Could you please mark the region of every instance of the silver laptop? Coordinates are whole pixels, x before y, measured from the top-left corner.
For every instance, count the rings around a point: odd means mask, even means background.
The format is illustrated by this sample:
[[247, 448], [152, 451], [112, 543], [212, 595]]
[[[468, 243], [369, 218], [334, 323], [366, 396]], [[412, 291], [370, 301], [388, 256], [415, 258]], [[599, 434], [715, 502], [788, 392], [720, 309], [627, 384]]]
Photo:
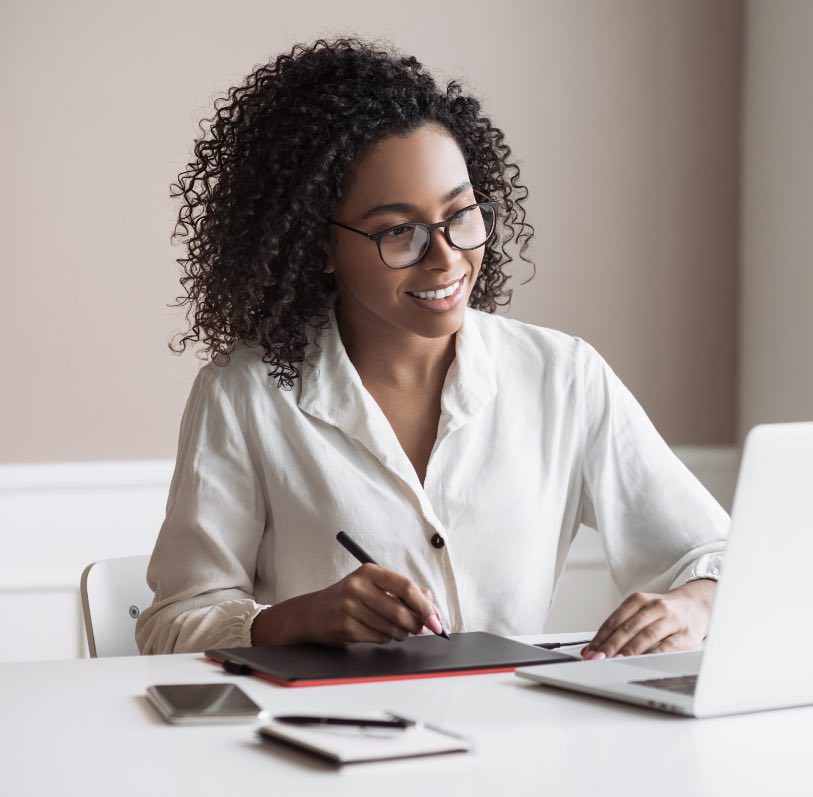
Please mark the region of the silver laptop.
[[516, 675], [547, 685], [696, 717], [705, 717], [813, 704], [813, 464], [813, 423], [764, 424], [753, 428], [746, 439], [731, 516], [731, 526], [726, 556], [712, 611], [709, 632], [702, 650], [597, 661], [588, 661], [518, 668]]

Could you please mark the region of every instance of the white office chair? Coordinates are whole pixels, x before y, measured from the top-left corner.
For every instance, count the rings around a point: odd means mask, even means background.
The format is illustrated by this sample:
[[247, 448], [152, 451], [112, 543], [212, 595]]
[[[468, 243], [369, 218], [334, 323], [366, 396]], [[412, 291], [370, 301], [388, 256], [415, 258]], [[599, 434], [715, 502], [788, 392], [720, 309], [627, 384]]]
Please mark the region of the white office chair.
[[84, 619], [90, 657], [130, 656], [139, 654], [135, 639], [135, 622], [141, 611], [153, 602], [153, 594], [146, 583], [146, 571], [150, 557], [146, 555], [103, 560], [88, 565], [82, 573], [80, 588]]

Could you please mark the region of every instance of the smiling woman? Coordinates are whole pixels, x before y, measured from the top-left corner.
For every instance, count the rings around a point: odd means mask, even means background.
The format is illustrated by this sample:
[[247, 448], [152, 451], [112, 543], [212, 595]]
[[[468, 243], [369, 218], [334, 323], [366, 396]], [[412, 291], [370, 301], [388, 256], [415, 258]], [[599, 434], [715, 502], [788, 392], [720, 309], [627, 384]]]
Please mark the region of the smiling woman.
[[[466, 162], [457, 144], [445, 129], [427, 124], [408, 135], [391, 136], [375, 144], [356, 166], [353, 177], [335, 215], [344, 220], [328, 253], [326, 270], [335, 274], [340, 300], [339, 322], [344, 342], [375, 337], [400, 347], [406, 340], [425, 348], [425, 339], [443, 339], [436, 346], [441, 349], [453, 343], [452, 335], [461, 326], [468, 298], [477, 281], [483, 258], [483, 246], [489, 237], [469, 179]], [[362, 224], [371, 228], [362, 236], [352, 234]], [[454, 244], [453, 234], [469, 246], [463, 249]], [[446, 235], [436, 234], [439, 226], [445, 226]], [[400, 192], [399, 198], [390, 197], [394, 189]], [[370, 234], [377, 247], [364, 237]]]
[[[325, 262], [333, 231], [342, 229], [330, 221], [349, 222], [343, 206], [351, 189], [364, 206], [364, 232], [381, 232], [397, 220], [416, 221], [417, 205], [393, 193], [394, 186], [368, 178], [389, 156], [381, 148], [389, 138], [396, 149], [411, 134], [430, 125], [447, 139], [432, 156], [436, 165], [451, 155], [461, 179], [442, 189], [444, 209], [457, 198], [456, 210], [474, 202], [473, 193], [501, 203], [501, 235], [481, 244], [482, 274], [469, 287], [470, 306], [491, 312], [510, 301], [505, 266], [511, 262], [508, 246], [516, 243], [520, 258], [527, 261], [526, 252], [534, 229], [525, 222], [524, 199], [528, 196], [501, 130], [482, 114], [479, 102], [453, 80], [442, 91], [418, 61], [350, 38], [299, 46], [249, 75], [243, 85], [230, 91], [228, 99], [218, 101], [206, 134], [195, 145], [196, 158], [180, 176], [172, 194], [183, 198], [174, 237], [185, 242], [189, 255], [178, 261], [185, 269], [183, 302], [193, 319], [191, 329], [173, 350], [184, 351], [188, 342], [204, 342], [204, 351], [223, 364], [238, 341], [258, 345], [278, 384], [290, 388], [300, 373], [310, 332], [327, 329], [325, 309], [338, 286]], [[419, 195], [423, 212], [429, 195], [427, 186]], [[434, 145], [421, 137], [422, 152]], [[457, 192], [466, 192], [469, 202], [461, 202]]]
[[[696, 645], [704, 634], [727, 525], [727, 515], [670, 451], [639, 406], [598, 354], [581, 339], [492, 315], [511, 298], [506, 286], [509, 243], [524, 257], [531, 234], [522, 204], [527, 195], [501, 132], [455, 81], [440, 90], [418, 61], [356, 40], [341, 39], [298, 48], [253, 72], [219, 109], [177, 186], [184, 200], [176, 231], [187, 236], [184, 284], [194, 321], [183, 341], [203, 341], [213, 359], [196, 378], [182, 421], [177, 462], [164, 521], [147, 575], [156, 600], [139, 618], [136, 638], [143, 653], [255, 644], [385, 642], [442, 628], [523, 634], [541, 631], [569, 545], [582, 522], [598, 529], [618, 588], [633, 595], [604, 624], [587, 655], [659, 651]], [[345, 529], [380, 563], [357, 567], [334, 539]]]

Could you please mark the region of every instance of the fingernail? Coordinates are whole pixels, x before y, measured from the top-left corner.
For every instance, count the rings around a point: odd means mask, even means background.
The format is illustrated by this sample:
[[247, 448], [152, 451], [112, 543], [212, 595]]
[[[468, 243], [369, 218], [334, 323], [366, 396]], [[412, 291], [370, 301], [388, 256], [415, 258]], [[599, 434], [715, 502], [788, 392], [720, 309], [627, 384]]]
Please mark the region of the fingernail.
[[442, 628], [441, 624], [436, 616], [431, 616], [428, 621], [430, 627], [436, 634], [440, 634], [442, 632]]
[[606, 658], [606, 654], [602, 651], [600, 651], [596, 653], [592, 656], [593, 661], [594, 660], [602, 660]]
[[419, 635], [425, 635], [433, 633], [424, 625], [419, 632]]
[[616, 654], [615, 658], [622, 658], [626, 655], [625, 654], [619, 653], [617, 654]]

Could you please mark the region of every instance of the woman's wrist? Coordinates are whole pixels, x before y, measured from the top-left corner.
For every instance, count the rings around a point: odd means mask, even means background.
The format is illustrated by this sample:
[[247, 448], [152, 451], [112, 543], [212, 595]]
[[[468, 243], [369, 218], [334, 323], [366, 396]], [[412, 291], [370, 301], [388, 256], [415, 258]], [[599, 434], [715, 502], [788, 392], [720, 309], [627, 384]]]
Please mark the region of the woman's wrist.
[[257, 614], [252, 623], [251, 630], [251, 641], [253, 646], [270, 645], [286, 645], [295, 644], [305, 641], [303, 633], [305, 622], [306, 602], [309, 596], [303, 595], [267, 607]]
[[716, 592], [717, 584], [716, 579], [704, 577], [692, 579], [675, 590], [680, 591], [691, 595], [699, 600], [703, 603], [710, 609], [712, 603]]

